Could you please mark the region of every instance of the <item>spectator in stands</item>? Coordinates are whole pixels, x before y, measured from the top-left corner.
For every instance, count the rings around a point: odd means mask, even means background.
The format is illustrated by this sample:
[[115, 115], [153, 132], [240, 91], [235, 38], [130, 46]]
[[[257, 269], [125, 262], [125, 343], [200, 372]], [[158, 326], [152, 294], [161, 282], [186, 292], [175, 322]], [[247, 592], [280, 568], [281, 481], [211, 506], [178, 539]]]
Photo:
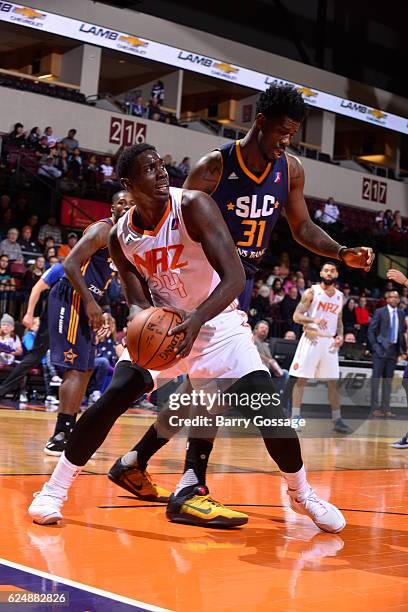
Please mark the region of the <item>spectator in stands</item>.
[[271, 305], [269, 300], [270, 288], [266, 285], [261, 285], [255, 298], [251, 302], [250, 310], [252, 319], [255, 322], [261, 319], [265, 319], [271, 317], [272, 312]]
[[164, 103], [165, 91], [163, 82], [159, 79], [153, 86], [151, 92], [151, 101], [156, 101], [158, 105], [162, 105]]
[[0, 321], [0, 365], [11, 365], [15, 360], [17, 358], [23, 355], [23, 351], [20, 339], [15, 332], [15, 325], [13, 317], [6, 313], [4, 313]]
[[356, 338], [354, 333], [352, 332], [347, 332], [344, 337], [344, 342], [347, 343], [356, 343]]
[[375, 226], [372, 231], [374, 238], [380, 239], [380, 240], [386, 237], [388, 233], [388, 229], [385, 226], [384, 220], [380, 220], [376, 222]]
[[25, 225], [22, 229], [20, 238], [19, 238], [18, 242], [21, 248], [24, 258], [27, 259], [31, 257], [35, 253], [40, 253], [40, 248], [38, 242], [32, 238], [32, 229], [30, 225]]
[[28, 206], [28, 201], [26, 196], [24, 195], [19, 195], [17, 198], [15, 205], [12, 207], [13, 211], [16, 215], [19, 221], [19, 223], [27, 216]]
[[35, 154], [39, 161], [41, 162], [45, 160], [50, 154], [50, 148], [48, 145], [48, 141], [46, 136], [42, 136], [35, 147]]
[[297, 335], [300, 330], [300, 326], [299, 326], [293, 322], [293, 315], [298, 304], [300, 300], [300, 296], [295, 285], [288, 290], [288, 292], [283, 299], [279, 304], [280, 308], [281, 317], [284, 322], [286, 330], [289, 329], [293, 330]]
[[272, 273], [267, 277], [266, 283], [267, 285], [273, 287], [274, 280], [275, 281], [278, 277], [281, 281], [283, 280], [281, 276], [280, 275], [280, 269], [279, 265], [275, 265], [272, 269]]
[[350, 285], [347, 283], [346, 282], [341, 290], [343, 294], [343, 306], [346, 304], [350, 296], [351, 288], [350, 290]]
[[83, 177], [84, 181], [90, 185], [96, 185], [97, 181], [97, 177], [99, 168], [98, 167], [97, 157], [95, 154], [91, 154], [88, 159], [84, 164]]
[[97, 350], [94, 373], [88, 387], [89, 399], [91, 403], [97, 401], [106, 387], [107, 378], [110, 372], [111, 373], [118, 359], [116, 349], [117, 342], [116, 331], [116, 325], [115, 320], [112, 316], [110, 319], [110, 329], [105, 339], [99, 342], [98, 337], [96, 338]]
[[62, 149], [60, 154], [56, 160], [54, 159], [54, 165], [60, 170], [61, 174], [61, 176], [65, 176], [68, 172], [70, 165], [68, 161], [68, 154], [67, 150], [63, 149]]
[[112, 158], [109, 156], [105, 156], [104, 161], [100, 166], [100, 170], [104, 176], [103, 183], [107, 184], [112, 183], [116, 180], [116, 176], [115, 169], [112, 163]]
[[289, 289], [296, 286], [297, 277], [296, 273], [291, 273], [284, 281], [283, 286], [285, 294], [288, 293]]
[[298, 269], [302, 274], [302, 275], [305, 281], [312, 280], [312, 274], [310, 261], [310, 257], [306, 255], [304, 255], [300, 258], [299, 263]]
[[[147, 118], [152, 120], [159, 121], [161, 120], [161, 115], [162, 115], [160, 106], [157, 100], [158, 99], [153, 99], [149, 102], [148, 111], [148, 116]], [[156, 118], [155, 115], [159, 115]]]
[[302, 296], [306, 288], [305, 283], [305, 279], [302, 277], [304, 276], [298, 276], [296, 280], [295, 286], [297, 289], [300, 296]]
[[329, 197], [326, 203], [324, 204], [323, 213], [320, 219], [320, 222], [322, 225], [331, 226], [332, 229], [334, 224], [338, 224], [340, 216], [340, 211], [337, 205], [336, 205], [333, 197]]
[[67, 243], [62, 244], [58, 249], [58, 256], [61, 260], [66, 258], [72, 249], [78, 241], [78, 237], [76, 233], [74, 232], [70, 232], [67, 237]]
[[285, 293], [283, 287], [282, 280], [278, 277], [274, 279], [270, 293], [270, 303], [272, 304], [276, 304], [280, 303], [283, 299], [285, 295]]
[[7, 255], [10, 261], [14, 261], [23, 263], [24, 259], [22, 251], [19, 243], [18, 242], [19, 232], [17, 228], [10, 228], [7, 233], [7, 238], [0, 243], [0, 255]]
[[46, 158], [45, 162], [40, 164], [38, 171], [38, 175], [49, 182], [54, 183], [57, 179], [61, 177], [61, 172], [54, 164], [54, 160], [53, 156], [49, 155]]
[[280, 278], [284, 278], [288, 276], [290, 272], [290, 260], [289, 255], [287, 251], [283, 251], [280, 256], [278, 263], [280, 272], [279, 271]]
[[75, 148], [69, 156], [68, 159], [68, 167], [70, 178], [76, 180], [80, 179], [82, 171], [82, 157], [79, 148]]
[[317, 223], [320, 225], [324, 211], [324, 202], [320, 203], [318, 207], [315, 211], [313, 216], [316, 223]]
[[67, 136], [62, 139], [61, 142], [66, 150], [70, 153], [72, 151], [77, 148], [79, 148], [79, 142], [75, 137], [77, 133], [77, 130], [72, 128], [68, 132]]
[[24, 128], [23, 124], [19, 123], [15, 123], [13, 130], [10, 133], [8, 137], [8, 144], [19, 147], [25, 146], [26, 142]]
[[370, 315], [367, 306], [367, 301], [366, 297], [360, 297], [358, 304], [355, 309], [356, 321], [358, 326], [358, 332], [357, 336], [360, 343], [367, 343], [367, 332], [370, 319]]
[[389, 230], [391, 227], [393, 223], [394, 219], [393, 213], [391, 209], [387, 209], [385, 212], [384, 217], [384, 225], [385, 229]]
[[355, 308], [356, 310], [356, 301], [351, 297], [343, 308], [343, 323], [345, 331], [355, 331], [356, 329], [357, 322]]
[[283, 338], [286, 340], [290, 340], [295, 341], [297, 340], [295, 332], [291, 330], [287, 330], [285, 333]]
[[39, 218], [38, 214], [34, 213], [29, 216], [27, 223], [32, 229], [32, 237], [36, 239], [37, 239], [39, 230]]
[[57, 139], [53, 133], [53, 127], [49, 126], [45, 128], [44, 135], [47, 139], [47, 144], [49, 148], [53, 147], [57, 141]]
[[178, 166], [179, 169], [185, 178], [188, 175], [191, 169], [191, 158], [189, 157], [184, 157], [180, 164]]
[[35, 259], [35, 263], [28, 268], [25, 273], [23, 281], [24, 287], [29, 295], [30, 291], [37, 282], [45, 271], [46, 267], [46, 260], [44, 256], [40, 255]]
[[55, 255], [50, 255], [48, 259], [48, 262], [46, 262], [46, 269], [47, 269], [54, 266], [56, 264], [60, 263], [59, 260], [59, 258]]
[[288, 371], [281, 368], [276, 360], [272, 357], [269, 344], [267, 341], [269, 334], [269, 322], [262, 320], [256, 323], [253, 330], [253, 339], [262, 361], [268, 368], [273, 377], [282, 378], [286, 381], [289, 376]]
[[145, 104], [144, 103], [142, 96], [138, 96], [136, 99], [135, 104], [134, 102], [131, 106], [131, 114], [134, 116], [139, 117], [143, 117], [145, 116], [147, 112], [147, 108]]
[[9, 196], [6, 194], [4, 194], [0, 196], [0, 214], [2, 213], [6, 210], [10, 208], [11, 201]]
[[28, 148], [35, 150], [36, 147], [41, 137], [41, 133], [40, 128], [37, 126], [32, 128], [27, 138], [26, 143]]
[[41, 245], [45, 245], [45, 240], [49, 237], [53, 238], [56, 245], [62, 244], [62, 240], [61, 229], [57, 225], [57, 220], [55, 216], [51, 215], [47, 220], [47, 224], [41, 226], [39, 232], [38, 236], [38, 240]]
[[15, 291], [15, 281], [12, 277], [10, 273], [9, 264], [9, 260], [8, 256], [4, 254], [5, 255], [0, 255], [0, 294], [5, 291]]
[[56, 247], [52, 246], [50, 246], [46, 248], [44, 252], [44, 256], [46, 261], [46, 269], [47, 269], [52, 266], [51, 265], [50, 259], [53, 258], [57, 258], [57, 262], [59, 259], [57, 256], [57, 251]]
[[401, 213], [398, 209], [394, 213], [393, 217], [393, 221], [390, 228], [390, 231], [395, 231], [393, 232], [401, 233], [405, 231], [402, 218]]
[[0, 234], [2, 237], [6, 236], [9, 230], [16, 225], [16, 219], [12, 209], [8, 209], [3, 212], [0, 218]]

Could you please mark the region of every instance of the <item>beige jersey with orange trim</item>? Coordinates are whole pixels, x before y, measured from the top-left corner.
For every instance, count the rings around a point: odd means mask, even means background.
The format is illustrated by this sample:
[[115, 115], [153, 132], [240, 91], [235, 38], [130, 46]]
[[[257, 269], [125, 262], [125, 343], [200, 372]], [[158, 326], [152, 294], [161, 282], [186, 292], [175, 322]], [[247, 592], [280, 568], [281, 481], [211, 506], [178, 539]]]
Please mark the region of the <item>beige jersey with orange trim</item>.
[[327, 327], [320, 335], [334, 337], [337, 332], [337, 328], [338, 318], [342, 311], [343, 303], [343, 293], [335, 288], [335, 293], [330, 297], [320, 284], [312, 285], [313, 295], [313, 299], [308, 310], [307, 315], [313, 318], [324, 318], [327, 322]]
[[[191, 239], [186, 229], [183, 218], [181, 204], [183, 189], [170, 188], [169, 202], [162, 219], [153, 231], [142, 230], [137, 227], [137, 208], [133, 206], [117, 223], [117, 234], [123, 252], [128, 259], [147, 282], [154, 306], [169, 306], [189, 311], [193, 310], [206, 300], [220, 281], [219, 276], [209, 263], [200, 244]], [[237, 301], [227, 309], [237, 308]]]

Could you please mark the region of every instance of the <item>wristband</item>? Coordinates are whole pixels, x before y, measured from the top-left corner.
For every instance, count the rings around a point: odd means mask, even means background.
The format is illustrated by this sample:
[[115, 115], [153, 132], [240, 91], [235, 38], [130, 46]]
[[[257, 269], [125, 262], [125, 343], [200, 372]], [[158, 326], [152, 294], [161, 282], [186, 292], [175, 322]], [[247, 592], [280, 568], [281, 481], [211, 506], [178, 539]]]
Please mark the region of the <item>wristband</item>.
[[342, 254], [346, 249], [347, 251], [348, 247], [343, 245], [344, 246], [340, 246], [337, 253], [337, 256], [339, 260], [343, 261]]

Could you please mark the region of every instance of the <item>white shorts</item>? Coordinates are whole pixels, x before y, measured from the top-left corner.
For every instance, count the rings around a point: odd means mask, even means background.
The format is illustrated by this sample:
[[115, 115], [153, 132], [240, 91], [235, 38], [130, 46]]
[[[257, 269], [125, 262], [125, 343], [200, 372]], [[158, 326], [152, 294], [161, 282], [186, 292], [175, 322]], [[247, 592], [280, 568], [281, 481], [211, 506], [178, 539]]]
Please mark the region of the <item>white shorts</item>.
[[[216, 383], [217, 379], [224, 379], [234, 381], [254, 371], [261, 370], [268, 372], [253, 341], [251, 329], [247, 322], [247, 316], [244, 312], [237, 310], [222, 313], [208, 322], [202, 327], [189, 355], [185, 358], [180, 360], [173, 366], [163, 371], [149, 370], [155, 385], [155, 389], [181, 375], [188, 374], [193, 388], [197, 389], [208, 388], [212, 382]], [[130, 360], [129, 351], [125, 349], [119, 361]]]
[[298, 345], [289, 372], [290, 376], [309, 379], [339, 379], [339, 357], [337, 349], [333, 350], [334, 337], [317, 337], [316, 343], [309, 341], [303, 333]]

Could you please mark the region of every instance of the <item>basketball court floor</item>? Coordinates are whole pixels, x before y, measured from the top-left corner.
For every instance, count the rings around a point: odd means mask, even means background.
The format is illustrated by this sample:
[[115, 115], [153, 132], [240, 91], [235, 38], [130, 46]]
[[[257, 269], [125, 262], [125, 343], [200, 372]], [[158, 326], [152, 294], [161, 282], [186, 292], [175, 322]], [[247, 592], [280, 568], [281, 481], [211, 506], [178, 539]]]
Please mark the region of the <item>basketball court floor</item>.
[[[343, 511], [349, 525], [338, 535], [321, 533], [308, 518], [296, 515], [287, 507], [281, 480], [265, 451], [261, 439], [222, 437], [215, 442], [208, 483], [215, 498], [250, 515], [248, 524], [237, 530], [214, 530], [169, 523], [165, 517], [165, 505], [139, 502], [109, 481], [105, 474], [118, 455], [128, 449], [153, 420], [149, 416], [125, 415], [117, 422], [110, 436], [75, 483], [61, 524], [46, 527], [33, 524], [26, 512], [34, 491], [38, 491], [57, 460], [42, 453], [44, 443], [52, 432], [55, 416], [40, 409], [15, 410], [11, 404], [0, 407], [1, 444], [0, 449], [0, 610], [25, 610], [28, 606], [6, 603], [10, 591], [23, 594], [53, 593], [53, 605], [33, 604], [30, 610], [119, 611], [125, 610], [226, 611], [275, 611], [302, 612], [316, 609], [324, 611], [408, 611], [408, 450], [393, 450], [387, 445], [405, 431], [406, 421], [367, 422], [350, 437], [304, 438], [302, 445], [310, 480], [320, 495], [331, 500]], [[157, 482], [172, 490], [182, 469], [185, 440], [180, 437], [172, 441], [151, 461], [150, 470]]]

